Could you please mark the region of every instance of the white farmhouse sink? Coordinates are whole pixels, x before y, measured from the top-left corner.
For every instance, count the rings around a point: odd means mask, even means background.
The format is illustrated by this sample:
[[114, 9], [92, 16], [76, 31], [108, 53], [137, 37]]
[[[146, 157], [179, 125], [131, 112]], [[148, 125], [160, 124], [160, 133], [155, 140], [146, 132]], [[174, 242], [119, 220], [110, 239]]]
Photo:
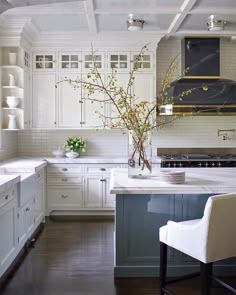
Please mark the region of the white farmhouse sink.
[[36, 191], [36, 174], [34, 173], [27, 173], [14, 171], [14, 169], [9, 170], [5, 168], [0, 168], [0, 175], [19, 175], [21, 180], [19, 184], [18, 198], [18, 202], [19, 206], [20, 207], [24, 206], [34, 195]]

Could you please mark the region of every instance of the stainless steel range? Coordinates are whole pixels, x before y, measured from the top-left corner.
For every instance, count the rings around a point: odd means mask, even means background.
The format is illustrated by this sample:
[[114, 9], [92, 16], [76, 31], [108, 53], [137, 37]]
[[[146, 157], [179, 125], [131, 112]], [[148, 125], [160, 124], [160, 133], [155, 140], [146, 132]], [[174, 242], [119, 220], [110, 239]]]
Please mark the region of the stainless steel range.
[[207, 149], [165, 149], [161, 148], [163, 149], [158, 149], [158, 155], [161, 159], [161, 167], [166, 168], [174, 168], [178, 167], [180, 168], [184, 167], [207, 168], [236, 167], [236, 150], [231, 148], [225, 149], [217, 149], [213, 148]]

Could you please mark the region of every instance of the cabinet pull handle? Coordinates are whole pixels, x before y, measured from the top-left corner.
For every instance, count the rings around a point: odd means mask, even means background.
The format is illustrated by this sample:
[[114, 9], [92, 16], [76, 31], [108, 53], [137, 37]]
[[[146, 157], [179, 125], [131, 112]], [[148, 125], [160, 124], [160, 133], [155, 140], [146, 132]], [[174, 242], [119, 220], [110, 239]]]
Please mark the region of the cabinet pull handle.
[[69, 196], [67, 195], [62, 194], [61, 197], [63, 198], [67, 198]]
[[106, 171], [106, 168], [101, 168], [98, 170], [102, 171]]
[[30, 207], [29, 209], [27, 206], [26, 211], [30, 211]]
[[65, 182], [69, 179], [66, 178], [62, 178], [61, 180]]
[[5, 197], [5, 200], [8, 200], [9, 196], [7, 194]]
[[64, 171], [68, 171], [68, 169], [67, 168], [63, 168], [60, 170]]
[[100, 179], [101, 183], [103, 180], [104, 179]]

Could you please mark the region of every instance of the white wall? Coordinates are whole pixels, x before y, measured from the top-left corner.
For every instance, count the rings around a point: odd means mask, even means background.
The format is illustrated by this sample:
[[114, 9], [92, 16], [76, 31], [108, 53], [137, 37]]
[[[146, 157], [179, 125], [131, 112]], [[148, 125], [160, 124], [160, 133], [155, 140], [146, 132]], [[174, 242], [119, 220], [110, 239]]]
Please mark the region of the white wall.
[[17, 154], [17, 131], [7, 131], [3, 130], [2, 133], [2, 149], [0, 152], [0, 161], [13, 157], [15, 157]]

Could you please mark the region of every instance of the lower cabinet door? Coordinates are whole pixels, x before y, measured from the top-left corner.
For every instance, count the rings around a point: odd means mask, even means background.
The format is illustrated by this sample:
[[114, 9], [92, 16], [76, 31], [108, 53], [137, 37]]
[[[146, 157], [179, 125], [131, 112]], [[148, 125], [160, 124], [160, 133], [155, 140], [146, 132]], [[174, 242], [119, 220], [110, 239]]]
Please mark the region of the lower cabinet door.
[[104, 175], [103, 180], [103, 207], [106, 208], [115, 208], [115, 194], [111, 194], [110, 191], [110, 177], [105, 177]]
[[34, 209], [35, 201], [35, 197], [34, 197], [24, 206], [25, 222], [25, 227], [27, 238], [30, 238], [33, 233], [35, 229], [35, 214]]
[[88, 175], [85, 179], [85, 208], [102, 208], [102, 203], [103, 203], [102, 199], [103, 187], [103, 180], [102, 176], [92, 175]]
[[0, 238], [1, 236], [0, 245], [0, 277], [6, 270], [10, 265], [14, 259], [16, 255], [17, 245], [16, 228], [17, 200], [15, 199], [8, 203], [4, 206], [0, 208]]
[[25, 207], [23, 207], [18, 209], [17, 218], [17, 231], [18, 235], [17, 238], [19, 247], [22, 248], [24, 245], [27, 239], [26, 226], [26, 216]]
[[34, 207], [35, 215], [35, 222], [37, 226], [40, 222], [41, 222], [44, 217], [44, 182], [41, 180], [39, 180], [37, 184], [37, 189], [36, 194]]
[[48, 209], [49, 213], [54, 210], [74, 210], [81, 209], [83, 206], [83, 190], [82, 186], [64, 187], [60, 187], [48, 186], [47, 193], [48, 205]]

